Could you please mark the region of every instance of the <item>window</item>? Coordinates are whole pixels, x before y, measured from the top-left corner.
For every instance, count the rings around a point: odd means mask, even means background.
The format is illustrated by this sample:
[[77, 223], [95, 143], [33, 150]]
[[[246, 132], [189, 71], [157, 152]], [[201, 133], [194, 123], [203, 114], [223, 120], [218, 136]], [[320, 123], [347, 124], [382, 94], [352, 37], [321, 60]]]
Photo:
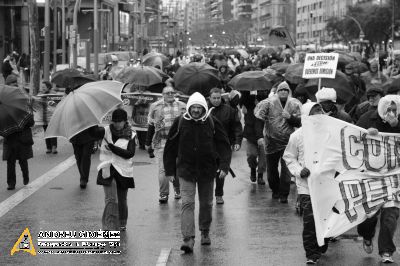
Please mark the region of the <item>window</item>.
[[322, 6], [322, 1], [320, 1], [319, 3], [319, 7], [321, 10]]

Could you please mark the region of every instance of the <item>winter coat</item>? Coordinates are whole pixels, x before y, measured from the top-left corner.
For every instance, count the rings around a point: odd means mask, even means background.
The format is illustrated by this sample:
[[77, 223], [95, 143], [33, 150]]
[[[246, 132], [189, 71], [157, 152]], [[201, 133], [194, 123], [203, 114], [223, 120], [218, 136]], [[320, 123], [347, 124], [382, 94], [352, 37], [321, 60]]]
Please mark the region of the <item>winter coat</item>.
[[[129, 140], [126, 150], [115, 145], [109, 145], [110, 151], [118, 156], [122, 157], [122, 158], [127, 160], [132, 158], [135, 154], [136, 142], [136, 137], [134, 137]], [[120, 187], [125, 189], [130, 188], [135, 188], [134, 177], [127, 177], [123, 176], [117, 171], [112, 164], [110, 167], [110, 178], [114, 178], [116, 182]], [[89, 130], [89, 134], [93, 137], [97, 139], [103, 139], [105, 135], [105, 128], [101, 127], [93, 127]], [[111, 144], [114, 144], [120, 139], [111, 132], [112, 142]], [[104, 145], [104, 143], [101, 144]]]
[[[176, 118], [169, 132], [168, 139], [165, 146], [163, 158], [166, 176], [174, 176], [176, 171], [177, 176], [191, 182], [210, 182], [215, 178], [218, 168], [228, 173], [231, 157], [231, 149], [229, 140], [221, 122], [213, 116], [209, 116], [205, 121], [200, 120], [198, 121], [182, 118], [181, 127], [177, 136], [180, 117]], [[214, 133], [213, 130], [209, 119], [213, 119], [214, 125]]]
[[252, 142], [250, 143], [256, 144], [258, 139], [265, 137], [263, 135], [264, 121], [254, 116], [254, 109], [247, 109], [247, 113], [244, 116], [244, 124], [243, 137], [247, 139], [247, 141]]
[[3, 160], [5, 161], [14, 158], [18, 160], [25, 160], [33, 158], [33, 154], [32, 145], [34, 144], [32, 132], [31, 128], [34, 124], [33, 116], [28, 122], [23, 130], [14, 133], [4, 138], [3, 145]]
[[339, 109], [335, 106], [330, 115], [332, 117], [349, 123], [353, 123], [353, 121], [350, 115], [344, 111], [342, 110], [337, 110]]
[[[289, 96], [283, 109], [280, 99], [276, 93], [275, 95], [258, 103], [254, 111], [254, 116], [265, 121], [264, 130], [266, 141], [266, 153], [269, 154], [275, 153], [279, 151], [284, 150], [289, 140], [290, 135], [294, 132], [295, 128], [300, 126], [301, 108], [301, 103], [296, 99]], [[285, 119], [282, 115], [283, 110], [285, 110], [292, 116], [288, 119]]]
[[[241, 145], [243, 137], [243, 128], [238, 116], [237, 111], [230, 106], [222, 103], [218, 107], [214, 107], [211, 112], [211, 115], [215, 116], [222, 124], [227, 134], [231, 145], [237, 144]], [[211, 105], [210, 108], [212, 107]]]
[[5, 81], [7, 77], [12, 73], [13, 69], [11, 65], [9, 60], [5, 60], [4, 62], [3, 60], [2, 69], [2, 73], [3, 75]]
[[[379, 132], [394, 133], [400, 133], [400, 123], [396, 127], [392, 127], [387, 123], [382, 120], [378, 113], [378, 110], [371, 110], [361, 116], [356, 125], [365, 129], [372, 128], [376, 128]], [[400, 114], [398, 117], [399, 121], [400, 121]]]
[[296, 179], [296, 183], [298, 194], [304, 194], [309, 195], [309, 190], [308, 185], [307, 178], [300, 178], [300, 174], [302, 170], [305, 166], [304, 157], [304, 143], [303, 130], [304, 129], [300, 128], [291, 135], [283, 156], [283, 157], [290, 172]]

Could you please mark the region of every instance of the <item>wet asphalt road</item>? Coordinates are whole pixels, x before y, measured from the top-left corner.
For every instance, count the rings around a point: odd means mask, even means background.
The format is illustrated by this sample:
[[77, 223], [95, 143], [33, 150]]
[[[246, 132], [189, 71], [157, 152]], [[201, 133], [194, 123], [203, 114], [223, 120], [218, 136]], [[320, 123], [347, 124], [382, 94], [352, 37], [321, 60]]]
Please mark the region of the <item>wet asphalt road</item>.
[[[225, 184], [225, 204], [213, 207], [213, 222], [211, 228], [211, 246], [203, 246], [199, 245], [200, 233], [196, 231], [196, 242], [193, 255], [182, 254], [179, 248], [181, 243], [180, 222], [180, 201], [170, 197], [168, 204], [162, 205], [158, 204], [158, 188], [157, 169], [154, 159], [149, 159], [144, 151], [138, 151], [135, 157], [136, 171], [135, 178], [136, 188], [128, 192], [129, 215], [127, 231], [121, 234], [121, 255], [42, 255], [32, 256], [27, 253], [19, 252], [10, 257], [10, 250], [24, 229], [28, 227], [33, 238], [33, 243], [37, 245], [37, 235], [40, 230], [99, 230], [101, 226], [101, 218], [104, 205], [104, 195], [102, 187], [95, 184], [98, 153], [93, 156], [89, 185], [86, 190], [79, 189], [79, 176], [75, 164], [66, 170], [0, 218], [0, 265], [156, 265], [162, 250], [171, 250], [166, 265], [305, 265], [305, 257], [301, 239], [302, 221], [295, 213], [294, 207], [296, 195], [295, 184], [292, 188], [288, 204], [282, 204], [271, 198], [271, 192], [268, 186], [261, 186], [250, 183], [244, 147], [234, 155], [232, 166], [237, 176], [234, 180], [229, 176]], [[345, 233], [336, 243], [331, 243], [327, 252], [321, 259], [318, 265], [380, 265], [376, 240], [374, 253], [370, 255], [364, 253], [361, 240], [357, 238], [355, 229]], [[35, 134], [34, 158], [29, 161], [31, 182], [67, 159], [72, 155], [72, 146], [65, 140], [59, 139], [59, 152], [56, 156], [44, 154], [45, 148], [42, 131]], [[0, 203], [23, 188], [21, 175], [17, 163], [17, 189], [13, 191], [6, 191], [6, 165], [4, 161], [0, 165], [1, 184], [0, 189]], [[399, 233], [396, 233], [395, 243], [400, 244]], [[394, 258], [396, 262], [400, 261], [399, 253], [395, 253]]]

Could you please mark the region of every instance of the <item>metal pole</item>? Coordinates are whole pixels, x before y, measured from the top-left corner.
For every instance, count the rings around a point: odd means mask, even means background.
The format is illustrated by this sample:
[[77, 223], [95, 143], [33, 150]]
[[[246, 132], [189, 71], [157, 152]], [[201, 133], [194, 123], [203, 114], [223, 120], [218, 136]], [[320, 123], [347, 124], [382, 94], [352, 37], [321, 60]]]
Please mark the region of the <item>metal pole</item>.
[[62, 31], [62, 64], [65, 64], [66, 62], [66, 40], [65, 35], [66, 37], [65, 26], [65, 0], [62, 0], [62, 27], [61, 25]]
[[58, 9], [55, 5], [54, 7], [53, 12], [53, 72], [57, 71], [56, 70], [57, 62], [57, 39], [58, 31], [57, 27], [58, 23], [57, 24], [58, 18]]
[[158, 7], [157, 14], [158, 12], [157, 18], [158, 22], [157, 23], [157, 32], [158, 48], [158, 52], [161, 53], [160, 39], [161, 37], [161, 11], [158, 5]]
[[80, 0], [76, 0], [74, 8], [73, 19], [73, 28], [74, 34], [72, 42], [73, 42], [72, 48], [73, 60], [72, 64], [72, 68], [76, 68], [77, 66], [77, 43], [78, 37], [77, 39], [78, 29], [77, 18], [79, 6], [80, 6]]
[[98, 9], [97, 0], [94, 0], [94, 32], [93, 39], [94, 51], [94, 74], [97, 75], [99, 71], [98, 70], [98, 55], [99, 51], [98, 46], [99, 45], [98, 38]]
[[145, 46], [145, 39], [144, 41], [145, 35], [145, 0], [141, 0], [140, 14], [140, 18], [141, 38], [141, 45], [142, 53]]
[[45, 3], [45, 28], [44, 26], [45, 34], [44, 54], [43, 74], [43, 77], [45, 81], [49, 81], [49, 73], [50, 53], [50, 29], [49, 31], [50, 23], [50, 10], [49, 1], [51, 0], [46, 0]]

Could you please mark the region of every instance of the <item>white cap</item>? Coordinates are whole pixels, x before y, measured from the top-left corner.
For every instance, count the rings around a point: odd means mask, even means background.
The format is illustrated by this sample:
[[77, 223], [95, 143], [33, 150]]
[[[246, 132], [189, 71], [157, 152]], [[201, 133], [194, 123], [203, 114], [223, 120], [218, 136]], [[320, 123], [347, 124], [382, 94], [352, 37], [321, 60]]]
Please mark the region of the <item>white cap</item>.
[[115, 55], [111, 55], [111, 60], [114, 61], [118, 61], [118, 57]]
[[336, 103], [337, 95], [336, 96], [336, 91], [334, 88], [330, 88], [324, 87], [322, 89], [318, 91], [315, 95], [318, 103], [326, 101], [331, 101]]
[[189, 110], [192, 105], [197, 104], [201, 105], [205, 110], [204, 116], [198, 119], [199, 120], [203, 120], [204, 117], [207, 116], [208, 110], [208, 106], [206, 100], [203, 95], [198, 92], [195, 92], [189, 97], [186, 108], [187, 112], [191, 119], [193, 119], [190, 114]]

